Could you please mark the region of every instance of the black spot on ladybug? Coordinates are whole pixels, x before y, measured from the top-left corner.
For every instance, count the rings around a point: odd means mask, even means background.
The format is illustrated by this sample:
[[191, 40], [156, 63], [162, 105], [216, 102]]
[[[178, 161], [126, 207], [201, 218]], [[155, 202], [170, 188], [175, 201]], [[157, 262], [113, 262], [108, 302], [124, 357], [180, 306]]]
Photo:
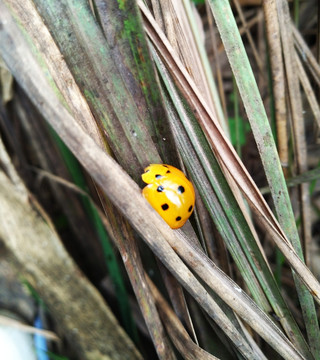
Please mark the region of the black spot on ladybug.
[[193, 206], [191, 205], [188, 210], [188, 212], [191, 212], [193, 208]]
[[180, 221], [181, 219], [181, 217], [179, 215], [177, 218], [176, 216], [176, 221]]
[[168, 168], [168, 166], [166, 165], [164, 165], [162, 166]]
[[169, 170], [167, 170], [166, 174], [171, 173], [171, 171]]
[[157, 175], [156, 173], [155, 178], [158, 179], [162, 178], [162, 175], [158, 174]]
[[178, 193], [181, 194], [185, 192], [185, 188], [183, 186], [179, 186], [178, 189]]
[[144, 172], [146, 173], [150, 172], [150, 169], [148, 169]]
[[164, 211], [168, 209], [169, 207], [169, 205], [165, 203], [166, 204], [161, 205], [161, 207]]
[[164, 187], [160, 185], [160, 186], [157, 187], [157, 192], [163, 192], [164, 191]]

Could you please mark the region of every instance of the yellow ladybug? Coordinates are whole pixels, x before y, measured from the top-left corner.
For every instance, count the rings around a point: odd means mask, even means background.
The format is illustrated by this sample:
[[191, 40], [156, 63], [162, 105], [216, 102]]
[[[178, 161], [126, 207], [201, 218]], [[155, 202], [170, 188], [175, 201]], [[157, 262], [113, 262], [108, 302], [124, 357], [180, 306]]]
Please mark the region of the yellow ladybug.
[[170, 165], [160, 164], [152, 164], [145, 168], [141, 179], [148, 184], [142, 191], [143, 195], [151, 205], [167, 223], [171, 228], [176, 229], [183, 226], [194, 210], [195, 198], [195, 193], [192, 183], [188, 180], [183, 172], [176, 168]]

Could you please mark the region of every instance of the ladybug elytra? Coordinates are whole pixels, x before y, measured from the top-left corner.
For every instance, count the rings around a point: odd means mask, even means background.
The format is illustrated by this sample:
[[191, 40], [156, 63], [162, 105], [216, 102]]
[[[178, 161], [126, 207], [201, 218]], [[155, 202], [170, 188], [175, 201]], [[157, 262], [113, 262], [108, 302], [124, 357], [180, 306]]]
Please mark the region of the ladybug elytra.
[[142, 180], [148, 184], [142, 191], [143, 195], [151, 205], [167, 223], [171, 228], [176, 229], [183, 226], [194, 210], [195, 198], [195, 193], [192, 183], [188, 180], [183, 172], [173, 166], [164, 164], [151, 164], [143, 171], [145, 171], [142, 175]]

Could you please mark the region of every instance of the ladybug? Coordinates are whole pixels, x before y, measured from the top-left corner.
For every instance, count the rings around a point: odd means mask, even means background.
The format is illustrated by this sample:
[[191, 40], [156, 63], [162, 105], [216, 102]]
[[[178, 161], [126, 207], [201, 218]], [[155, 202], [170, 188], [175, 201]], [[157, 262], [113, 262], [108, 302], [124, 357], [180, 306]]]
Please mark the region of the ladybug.
[[176, 229], [183, 226], [194, 210], [195, 198], [195, 192], [192, 183], [188, 180], [183, 172], [176, 168], [170, 165], [160, 164], [152, 164], [145, 168], [141, 179], [148, 184], [142, 191], [143, 195], [151, 205], [167, 223], [171, 228]]

